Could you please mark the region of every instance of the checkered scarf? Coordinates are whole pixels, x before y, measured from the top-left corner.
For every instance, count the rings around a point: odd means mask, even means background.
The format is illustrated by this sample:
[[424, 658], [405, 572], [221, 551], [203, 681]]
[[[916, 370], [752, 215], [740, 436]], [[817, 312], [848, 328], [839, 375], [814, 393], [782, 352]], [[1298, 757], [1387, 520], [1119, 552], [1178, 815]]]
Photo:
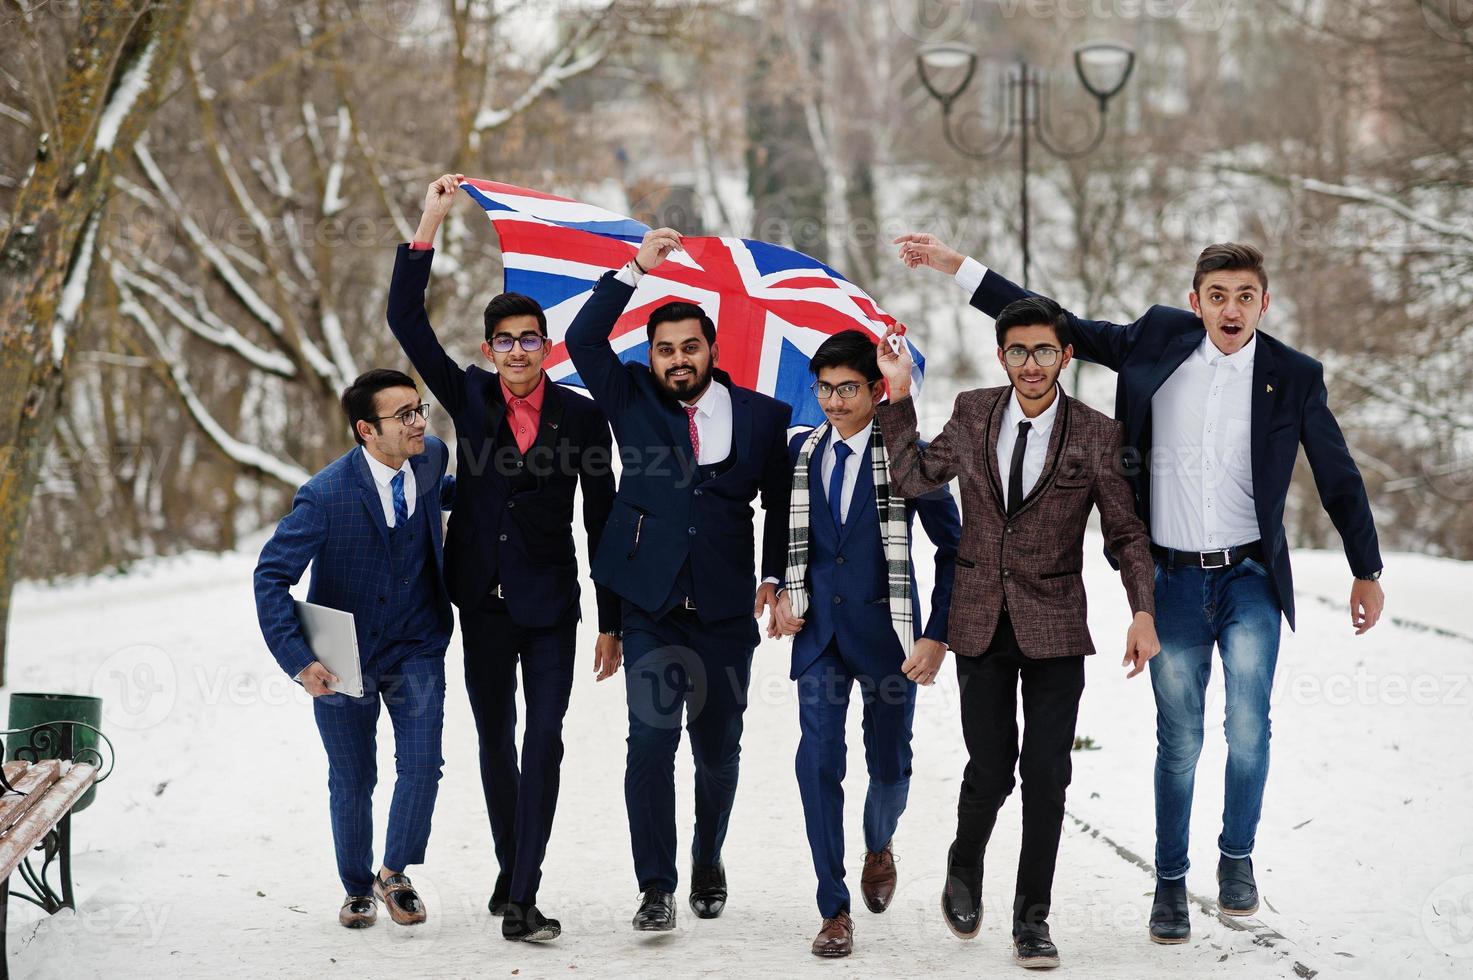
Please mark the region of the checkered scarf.
[[[888, 460], [878, 423], [872, 430], [871, 447], [873, 479], [877, 512], [880, 517], [880, 534], [886, 561], [891, 621], [904, 653], [908, 658], [914, 642], [910, 582], [909, 524], [905, 499], [890, 492]], [[826, 421], [812, 431], [802, 445], [794, 469], [790, 507], [785, 589], [789, 592], [794, 616], [803, 617], [811, 600], [806, 585], [810, 534], [809, 511], [809, 459], [831, 427]]]

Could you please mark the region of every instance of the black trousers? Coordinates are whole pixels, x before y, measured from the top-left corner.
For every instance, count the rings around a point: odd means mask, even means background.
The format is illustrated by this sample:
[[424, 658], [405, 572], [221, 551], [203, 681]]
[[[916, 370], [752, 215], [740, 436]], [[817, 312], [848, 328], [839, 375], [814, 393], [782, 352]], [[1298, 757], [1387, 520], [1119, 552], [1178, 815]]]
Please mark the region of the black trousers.
[[[1052, 885], [1063, 821], [1066, 789], [1072, 777], [1071, 759], [1079, 702], [1085, 683], [1084, 656], [1036, 660], [1027, 658], [1019, 649], [1008, 613], [1004, 611], [990, 646], [980, 657], [956, 656], [963, 734], [969, 757], [958, 804], [958, 828], [953, 852], [956, 867], [980, 869], [999, 809], [1014, 787], [1015, 766], [1022, 776], [1022, 843], [1015, 889], [1013, 935], [1047, 935]], [[1020, 756], [1016, 698], [1021, 679], [1024, 721]]]
[[[511, 618], [502, 602], [491, 596], [477, 609], [461, 611], [466, 684], [479, 738], [481, 777], [500, 872], [509, 877], [511, 901], [534, 904], [555, 813], [563, 754], [562, 725], [573, 683], [579, 607], [573, 605], [560, 623], [548, 628], [524, 628]], [[517, 665], [520, 661], [527, 715], [519, 767], [516, 746]]]

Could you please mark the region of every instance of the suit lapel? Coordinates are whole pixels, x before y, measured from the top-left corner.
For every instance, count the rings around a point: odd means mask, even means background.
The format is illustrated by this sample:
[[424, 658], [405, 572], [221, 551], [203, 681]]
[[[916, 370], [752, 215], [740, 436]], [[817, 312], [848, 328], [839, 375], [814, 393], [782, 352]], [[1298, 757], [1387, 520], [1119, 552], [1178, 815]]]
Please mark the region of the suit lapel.
[[847, 518], [839, 529], [841, 546], [847, 538], [851, 529], [864, 522], [868, 512], [875, 509], [872, 446], [867, 446], [863, 452], [855, 456], [851, 465], [858, 466]]
[[995, 398], [987, 417], [983, 459], [986, 472], [992, 489], [993, 501], [999, 512], [1006, 517], [1005, 499], [997, 459], [997, 449], [1007, 398], [1012, 397], [1012, 387], [1008, 386], [1000, 390], [999, 397]]
[[485, 432], [488, 442], [494, 447], [499, 440], [500, 426], [505, 416], [506, 410], [506, 405], [499, 376], [492, 374], [491, 383], [486, 386], [485, 403]]
[[556, 384], [545, 377], [543, 382], [545, 389], [537, 434], [532, 449], [552, 447], [559, 437], [564, 410], [563, 394]]
[[[1250, 425], [1250, 458], [1253, 474], [1255, 503], [1266, 502], [1270, 497], [1258, 487], [1259, 479], [1268, 473], [1268, 462], [1265, 456], [1271, 413], [1278, 397], [1277, 360], [1266, 342], [1267, 338], [1259, 333], [1254, 354]], [[1259, 516], [1260, 531], [1265, 522]]]
[[747, 450], [751, 435], [752, 415], [749, 391], [728, 383], [732, 406], [732, 434], [730, 454], [729, 458], [733, 461], [749, 458]]
[[353, 452], [351, 465], [358, 480], [360, 496], [363, 503], [368, 512], [370, 522], [378, 531], [386, 550], [389, 544], [389, 531], [377, 487], [361, 447]]

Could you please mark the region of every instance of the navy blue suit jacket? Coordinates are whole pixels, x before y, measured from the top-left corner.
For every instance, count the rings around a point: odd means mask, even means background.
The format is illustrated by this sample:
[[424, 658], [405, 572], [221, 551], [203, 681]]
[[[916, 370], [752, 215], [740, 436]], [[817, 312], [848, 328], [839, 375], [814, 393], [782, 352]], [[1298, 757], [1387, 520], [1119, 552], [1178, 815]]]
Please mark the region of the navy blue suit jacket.
[[751, 615], [757, 586], [752, 501], [760, 494], [765, 520], [761, 560], [762, 577], [783, 578], [785, 564], [790, 468], [785, 444], [792, 409], [783, 402], [735, 384], [725, 372], [713, 368], [713, 382], [728, 386], [732, 400], [733, 426], [731, 455], [722, 467], [696, 466], [689, 438], [688, 420], [678, 401], [667, 394], [643, 363], [622, 364], [608, 339], [634, 290], [610, 273], [604, 275], [568, 329], [565, 343], [582, 380], [608, 417], [619, 444], [622, 467], [617, 497], [593, 563], [594, 578], [640, 608], [655, 614], [665, 612], [680, 571], [689, 560], [693, 601], [703, 622]]
[[[572, 529], [575, 489], [582, 484], [583, 516], [590, 557], [595, 553], [615, 498], [611, 432], [602, 412], [590, 399], [547, 380], [537, 438], [524, 456], [504, 420], [507, 409], [499, 376], [476, 366], [462, 368], [444, 352], [431, 326], [423, 302], [434, 252], [399, 246], [387, 307], [388, 325], [433, 395], [452, 417], [457, 437], [457, 506], [450, 517], [445, 546], [445, 574], [452, 602], [464, 609], [477, 607], [499, 583], [510, 615], [518, 624], [539, 629], [556, 625], [572, 606], [576, 616], [580, 597], [577, 562]], [[613, 631], [620, 627], [619, 599], [612, 591], [596, 588], [600, 631]]]
[[[1260, 330], [1254, 358], [1251, 416], [1251, 460], [1255, 509], [1263, 547], [1278, 598], [1291, 630], [1296, 625], [1292, 575], [1283, 519], [1287, 495], [1299, 448], [1302, 443], [1323, 505], [1339, 532], [1353, 574], [1360, 578], [1382, 569], [1375, 526], [1363, 481], [1328, 403], [1321, 363]], [[1151, 399], [1161, 386], [1201, 343], [1206, 334], [1201, 318], [1189, 311], [1156, 304], [1132, 324], [1122, 325], [1068, 315], [1075, 355], [1118, 372], [1115, 417], [1124, 424], [1125, 471], [1136, 497], [1137, 513], [1150, 528]], [[993, 318], [1010, 302], [1032, 294], [989, 269], [970, 303]]]
[[[880, 517], [875, 505], [870, 449], [853, 463], [859, 467], [848, 515], [842, 528], [835, 527], [821, 477], [823, 456], [834, 433], [832, 429], [810, 455], [808, 485], [822, 507], [810, 507], [810, 561], [806, 585], [812, 602], [804, 629], [794, 636], [791, 675], [795, 679], [823, 652], [831, 636], [836, 636], [844, 658], [859, 671], [877, 677], [898, 673], [904, 653], [890, 617], [888, 577], [880, 534]], [[922, 620], [913, 561], [909, 572], [914, 635], [947, 643], [949, 613], [961, 530], [960, 513], [948, 488], [944, 485], [922, 496], [905, 500], [907, 523], [913, 528], [916, 515], [935, 548], [935, 572], [928, 620]], [[819, 568], [813, 557], [821, 541], [824, 549], [844, 558], [842, 580], [852, 594], [840, 595], [842, 606], [835, 605], [827, 589], [815, 584], [840, 581], [840, 568]], [[790, 464], [796, 470], [799, 453], [812, 428], [795, 434], [788, 444]]]
[[[307, 601], [353, 613], [361, 663], [369, 665], [382, 640], [391, 636], [384, 596], [390, 592], [389, 532], [378, 491], [361, 448], [356, 446], [319, 472], [296, 492], [291, 511], [281, 521], [261, 552], [253, 577], [259, 623], [268, 648], [284, 671], [293, 677], [316, 660], [303, 634], [289, 589], [298, 582], [310, 563], [312, 568]], [[416, 483], [417, 508], [432, 507], [429, 523], [434, 550], [433, 584], [445, 639], [453, 632], [453, 617], [441, 570], [443, 559], [440, 511], [452, 507], [455, 490], [455, 478], [446, 476], [448, 449], [440, 439], [427, 434], [425, 451], [410, 460]]]

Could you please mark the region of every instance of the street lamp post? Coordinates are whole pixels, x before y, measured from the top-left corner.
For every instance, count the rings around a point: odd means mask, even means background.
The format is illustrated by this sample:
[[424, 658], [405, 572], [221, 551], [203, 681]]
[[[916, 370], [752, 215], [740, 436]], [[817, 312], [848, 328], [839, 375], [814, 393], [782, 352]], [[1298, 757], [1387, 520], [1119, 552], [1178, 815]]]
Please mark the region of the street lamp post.
[[[1129, 46], [1112, 42], [1096, 42], [1076, 47], [1073, 60], [1080, 83], [1095, 99], [1100, 112], [1094, 134], [1088, 141], [1077, 147], [1064, 147], [1051, 135], [1044, 92], [1048, 83], [1038, 69], [1021, 59], [1010, 71], [998, 94], [1004, 120], [1001, 133], [982, 149], [964, 145], [953, 128], [952, 110], [977, 73], [978, 55], [972, 48], [955, 44], [931, 45], [917, 54], [917, 73], [924, 87], [941, 105], [944, 137], [957, 152], [972, 159], [985, 159], [999, 154], [1018, 136], [1021, 175], [1020, 204], [1023, 287], [1028, 288], [1030, 263], [1028, 183], [1031, 139], [1061, 160], [1082, 157], [1098, 147], [1105, 133], [1108, 102], [1123, 89], [1134, 67], [1135, 55]], [[939, 88], [932, 73], [960, 71], [959, 80], [948, 89]]]

